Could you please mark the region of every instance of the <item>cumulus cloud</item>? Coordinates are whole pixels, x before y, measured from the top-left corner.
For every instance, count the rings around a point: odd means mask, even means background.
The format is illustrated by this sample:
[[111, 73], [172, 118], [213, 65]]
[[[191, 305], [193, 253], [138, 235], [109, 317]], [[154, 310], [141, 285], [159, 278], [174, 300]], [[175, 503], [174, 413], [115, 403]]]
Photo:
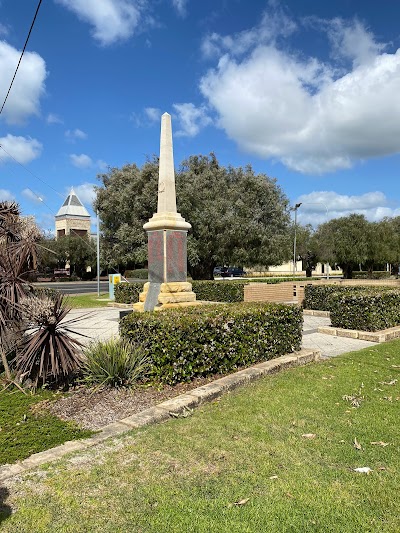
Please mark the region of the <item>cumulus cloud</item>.
[[392, 207], [384, 193], [379, 191], [370, 192], [360, 195], [345, 195], [339, 194], [333, 191], [316, 191], [301, 196], [295, 201], [302, 204], [298, 211], [298, 219], [299, 223], [304, 224], [310, 223], [315, 226], [332, 219], [350, 215], [352, 213], [364, 214], [368, 220], [377, 221], [385, 217], [400, 216], [400, 207]]
[[182, 136], [193, 137], [197, 135], [202, 128], [212, 123], [212, 119], [207, 114], [206, 106], [197, 107], [192, 103], [184, 103], [180, 104], [172, 104], [178, 117], [180, 128], [176, 133], [177, 136]]
[[43, 194], [34, 192], [31, 188], [26, 188], [22, 190], [22, 195], [27, 199], [35, 203], [41, 203], [44, 199], [45, 198]]
[[144, 109], [144, 110], [146, 117], [152, 122], [156, 122], [160, 121], [160, 120], [162, 113], [160, 109], [159, 108], [149, 107], [148, 107]]
[[9, 28], [3, 24], [0, 23], [0, 37], [6, 37], [9, 33]]
[[132, 36], [138, 28], [145, 10], [147, 2], [144, 0], [139, 1], [135, 0], [56, 0], [56, 2], [62, 5], [77, 15], [79, 19], [92, 25], [92, 35], [101, 45], [106, 46], [118, 41], [125, 40]]
[[49, 113], [46, 118], [46, 122], [49, 124], [63, 124], [63, 120], [57, 115], [53, 113]]
[[72, 141], [79, 140], [83, 140], [87, 138], [88, 137], [86, 133], [79, 129], [74, 129], [76, 130], [66, 130], [65, 133], [65, 137], [70, 140]]
[[42, 151], [42, 144], [37, 140], [33, 138], [20, 136], [16, 136], [9, 134], [6, 135], [8, 136], [0, 138], [0, 146], [4, 148], [4, 150], [0, 150], [0, 157], [3, 162], [13, 161], [13, 157], [20, 163], [25, 164], [39, 157]]
[[13, 201], [15, 200], [15, 196], [14, 195], [11, 191], [4, 189], [0, 189], [0, 201]]
[[177, 12], [181, 17], [185, 17], [186, 16], [187, 0], [172, 0], [172, 4], [174, 8], [175, 8]]
[[[385, 44], [377, 43], [372, 33], [358, 21], [346, 22], [339, 19], [321, 25], [332, 47], [333, 59], [329, 62], [291, 52], [281, 44], [279, 38], [282, 33], [287, 35], [299, 28], [286, 15], [273, 10], [270, 4], [269, 12], [273, 14], [271, 23], [267, 13], [258, 27], [232, 36], [211, 35], [203, 44], [203, 53], [218, 54], [218, 64], [203, 76], [199, 87], [209, 106], [217, 112], [219, 126], [245, 151], [260, 157], [278, 160], [290, 168], [303, 173], [318, 174], [351, 167], [356, 161], [400, 152], [400, 99], [400, 49], [393, 53], [384, 53]], [[337, 60], [339, 55], [347, 61], [347, 66]], [[282, 24], [277, 23], [283, 15]]]
[[88, 155], [84, 154], [76, 155], [78, 154], [70, 154], [70, 159], [73, 165], [78, 168], [88, 168], [92, 166], [93, 165], [93, 161], [92, 160]]
[[[21, 63], [11, 91], [8, 98], [3, 111], [2, 116], [8, 124], [22, 124], [30, 115], [39, 115], [40, 99], [45, 90], [46, 67], [45, 62], [41, 56], [33, 52], [25, 52], [23, 61]], [[0, 41], [0, 79], [8, 85], [11, 81], [20, 57], [21, 52], [4, 41]]]
[[[94, 189], [94, 188], [96, 184], [86, 182], [82, 184], [73, 187], [77, 195], [82, 202], [83, 204], [92, 206], [96, 196]], [[68, 190], [66, 194], [70, 193], [69, 192]]]

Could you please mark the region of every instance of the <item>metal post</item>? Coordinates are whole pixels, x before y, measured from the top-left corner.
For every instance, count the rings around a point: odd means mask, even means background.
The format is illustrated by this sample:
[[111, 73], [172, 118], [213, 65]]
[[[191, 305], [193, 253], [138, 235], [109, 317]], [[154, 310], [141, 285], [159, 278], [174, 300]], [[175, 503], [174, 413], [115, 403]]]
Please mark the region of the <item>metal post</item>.
[[297, 222], [297, 212], [298, 208], [303, 204], [299, 203], [294, 206], [295, 217], [294, 222], [294, 238], [293, 257], [293, 277], [295, 277], [296, 273], [296, 240], [297, 234], [296, 236]]
[[99, 213], [97, 209], [97, 258], [97, 288], [98, 298], [100, 295], [100, 249], [99, 230]]

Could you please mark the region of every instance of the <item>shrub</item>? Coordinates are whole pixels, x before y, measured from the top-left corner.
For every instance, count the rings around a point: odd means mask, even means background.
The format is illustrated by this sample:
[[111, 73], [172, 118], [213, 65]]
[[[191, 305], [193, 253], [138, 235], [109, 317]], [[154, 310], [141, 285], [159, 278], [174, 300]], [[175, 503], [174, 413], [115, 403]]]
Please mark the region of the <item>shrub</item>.
[[132, 386], [141, 378], [145, 375], [149, 367], [148, 360], [145, 356], [142, 348], [125, 339], [112, 338], [106, 341], [97, 341], [90, 344], [84, 351], [84, 361], [82, 367], [82, 371], [85, 383], [94, 384], [105, 385], [113, 387], [126, 386]]
[[127, 278], [135, 278], [148, 280], [148, 269], [135, 269], [133, 270], [126, 270], [124, 273], [124, 277]]
[[220, 302], [243, 302], [244, 298], [244, 286], [249, 282], [237, 281], [223, 281], [201, 280], [194, 280], [192, 283], [192, 288], [196, 295], [196, 299], [200, 300]]
[[234, 305], [220, 305], [170, 309], [155, 313], [133, 313], [120, 320], [120, 332], [122, 337], [140, 344], [151, 362], [150, 377], [156, 381], [171, 384], [191, 380], [196, 377], [231, 372], [238, 368], [273, 358], [300, 348], [302, 335], [302, 312], [300, 307], [275, 304], [241, 303]]
[[359, 291], [352, 294], [348, 293], [338, 293], [330, 296], [330, 315], [332, 326], [349, 329], [368, 331], [376, 331], [399, 325], [400, 325], [400, 290], [389, 290], [379, 291]]
[[139, 301], [139, 294], [143, 291], [143, 287], [144, 283], [138, 282], [133, 283], [121, 283], [116, 286], [114, 292], [115, 298], [115, 302], [120, 303], [127, 303], [125, 304], [135, 303]]
[[303, 307], [307, 309], [327, 311], [331, 311], [332, 305], [331, 297], [335, 295], [354, 295], [361, 292], [376, 293], [380, 293], [391, 289], [391, 287], [377, 286], [350, 286], [328, 285], [310, 285], [305, 285], [305, 295], [303, 303]]
[[354, 279], [377, 279], [375, 280], [384, 279], [388, 279], [391, 277], [391, 273], [387, 271], [373, 271], [371, 274], [367, 271], [353, 271], [352, 275]]

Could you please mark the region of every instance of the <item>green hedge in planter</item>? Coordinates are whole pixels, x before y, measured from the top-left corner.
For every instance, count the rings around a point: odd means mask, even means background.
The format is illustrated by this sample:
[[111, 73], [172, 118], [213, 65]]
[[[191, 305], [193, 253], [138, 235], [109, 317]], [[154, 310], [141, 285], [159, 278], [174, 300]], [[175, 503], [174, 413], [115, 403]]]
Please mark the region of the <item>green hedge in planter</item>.
[[368, 331], [376, 331], [392, 327], [400, 324], [400, 290], [384, 290], [379, 292], [367, 291], [358, 291], [358, 293], [348, 294], [340, 293], [330, 296], [330, 315], [332, 326], [349, 329]]
[[303, 307], [306, 309], [326, 311], [331, 311], [332, 304], [331, 301], [331, 297], [337, 295], [353, 295], [366, 292], [370, 294], [377, 293], [381, 293], [392, 289], [391, 287], [377, 286], [350, 286], [328, 285], [305, 285], [305, 295], [303, 303]]
[[275, 304], [241, 303], [233, 305], [202, 306], [191, 308], [180, 308], [150, 313], [132, 313], [121, 320], [120, 325], [121, 336], [140, 344], [151, 361], [151, 378], [162, 383], [172, 384], [191, 380], [196, 377], [231, 372], [240, 367], [271, 359], [300, 348], [302, 335], [302, 312], [300, 307]]
[[220, 281], [206, 280], [192, 280], [192, 289], [196, 294], [196, 299], [200, 301], [205, 300], [203, 301], [226, 302], [243, 302], [244, 298], [244, 286], [248, 284], [248, 282], [238, 281], [232, 281], [224, 280]]
[[134, 283], [121, 283], [116, 286], [114, 291], [115, 299], [115, 303], [127, 303], [125, 304], [135, 303], [139, 301], [139, 295], [143, 289], [144, 282], [136, 282]]
[[135, 269], [133, 270], [126, 270], [124, 273], [124, 277], [127, 278], [135, 278], [147, 280], [148, 278], [148, 269]]

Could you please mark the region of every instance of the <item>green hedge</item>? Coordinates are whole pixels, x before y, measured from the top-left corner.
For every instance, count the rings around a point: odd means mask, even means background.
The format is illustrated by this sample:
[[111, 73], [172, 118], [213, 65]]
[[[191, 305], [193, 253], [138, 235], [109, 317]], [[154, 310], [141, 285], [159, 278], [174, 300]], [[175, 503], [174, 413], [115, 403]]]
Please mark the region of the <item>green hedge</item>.
[[200, 301], [205, 300], [203, 301], [226, 302], [243, 302], [244, 298], [244, 286], [250, 282], [224, 280], [220, 281], [204, 280], [192, 280], [192, 288], [196, 295], [196, 299]]
[[378, 291], [360, 291], [352, 294], [338, 293], [330, 296], [330, 317], [332, 326], [349, 329], [368, 331], [376, 331], [395, 326], [400, 324], [400, 289]]
[[133, 270], [126, 270], [124, 273], [124, 277], [127, 278], [135, 278], [147, 280], [148, 278], [148, 269], [135, 269]]
[[361, 292], [370, 294], [373, 293], [380, 293], [391, 289], [391, 287], [377, 286], [350, 286], [328, 285], [305, 285], [305, 295], [303, 303], [303, 307], [306, 309], [327, 311], [331, 311], [332, 305], [331, 297], [337, 295], [354, 295]]
[[144, 282], [136, 282], [134, 283], [121, 283], [116, 286], [114, 291], [115, 299], [115, 303], [127, 303], [125, 304], [135, 303], [139, 301], [139, 295], [143, 289]]
[[195, 377], [235, 371], [238, 368], [274, 358], [300, 348], [302, 335], [302, 312], [300, 307], [275, 304], [242, 303], [233, 305], [202, 306], [191, 308], [171, 309], [154, 313], [132, 313], [120, 321], [120, 336], [141, 344], [152, 363], [151, 378], [157, 381], [169, 384], [193, 380]]
[[388, 279], [391, 277], [391, 273], [387, 271], [373, 271], [371, 275], [368, 271], [353, 271], [352, 275], [354, 279], [377, 279], [375, 280], [384, 279]]

